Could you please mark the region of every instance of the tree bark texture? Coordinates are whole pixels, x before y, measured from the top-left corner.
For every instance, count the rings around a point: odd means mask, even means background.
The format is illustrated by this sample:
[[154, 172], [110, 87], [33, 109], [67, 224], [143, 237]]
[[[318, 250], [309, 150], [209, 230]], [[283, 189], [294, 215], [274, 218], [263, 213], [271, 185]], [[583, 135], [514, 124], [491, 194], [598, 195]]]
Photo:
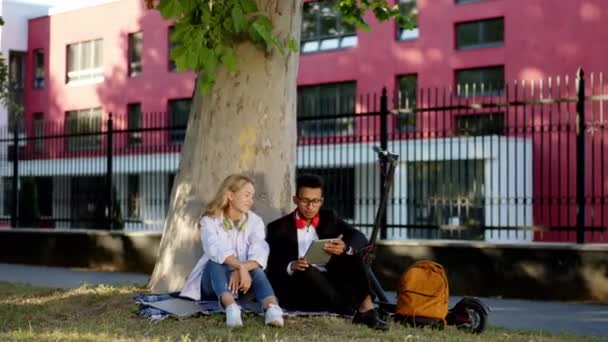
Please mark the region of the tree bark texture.
[[[290, 205], [295, 168], [296, 138], [296, 83], [299, 56], [297, 52], [284, 56], [277, 51], [265, 52], [249, 43], [243, 43], [238, 47], [239, 69], [234, 75], [224, 70], [218, 73], [215, 86], [207, 93], [196, 90], [178, 170], [171, 194], [171, 198], [156, 265], [148, 285], [153, 292], [177, 291], [182, 287], [188, 274], [202, 254], [202, 247], [200, 243], [198, 221], [206, 205], [213, 197], [223, 179], [231, 173], [242, 173], [253, 178], [256, 186], [254, 210], [267, 222], [290, 210]], [[270, 16], [275, 28], [274, 34], [283, 39], [293, 36], [299, 43], [302, 8], [302, 0], [257, 0], [259, 8]]]

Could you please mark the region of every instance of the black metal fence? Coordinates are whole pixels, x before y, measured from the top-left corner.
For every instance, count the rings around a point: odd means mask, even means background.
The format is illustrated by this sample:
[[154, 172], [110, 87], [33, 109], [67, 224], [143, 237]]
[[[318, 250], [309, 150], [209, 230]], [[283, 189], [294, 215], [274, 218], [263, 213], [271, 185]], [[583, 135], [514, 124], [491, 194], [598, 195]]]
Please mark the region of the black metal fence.
[[183, 116], [183, 110], [176, 113], [167, 112], [104, 114], [99, 108], [85, 111], [69, 112], [64, 122], [51, 122], [40, 120], [34, 114], [32, 122], [26, 122], [26, 134], [11, 134], [5, 130], [0, 133], [2, 146], [0, 153], [3, 192], [1, 209], [4, 226], [14, 227], [152, 230], [162, 229], [169, 201], [169, 196], [179, 159], [179, 155], [185, 135], [185, 126], [174, 126], [175, 122], [184, 122], [183, 118], [176, 120], [174, 116]]
[[364, 231], [371, 228], [379, 201], [381, 178], [371, 146], [379, 145], [399, 154], [401, 159], [386, 213], [386, 227], [381, 233], [383, 238], [396, 239], [424, 238], [499, 241], [519, 241], [608, 242], [608, 182], [605, 175], [607, 127], [604, 112], [608, 98], [602, 74], [585, 77], [582, 70], [574, 77], [554, 77], [539, 81], [516, 81], [486, 92], [483, 85], [420, 89], [413, 94], [403, 93], [352, 97], [332, 96], [301, 96], [298, 102], [298, 169], [324, 174], [331, 182], [326, 192], [327, 202]]
[[[390, 239], [440, 238], [497, 241], [541, 241], [608, 242], [608, 181], [605, 176], [607, 127], [604, 112], [608, 95], [602, 74], [584, 77], [582, 71], [575, 77], [556, 77], [538, 81], [508, 83], [499, 91], [486, 92], [483, 85], [421, 89], [416, 92], [354, 96], [351, 85], [329, 94], [301, 92], [298, 99], [298, 136], [297, 171], [318, 173], [326, 179], [325, 205], [335, 208], [341, 215], [364, 231], [370, 231], [379, 201], [381, 178], [372, 146], [379, 145], [400, 154], [400, 161], [387, 211], [382, 237]], [[101, 110], [69, 113], [64, 122], [49, 123], [34, 115], [24, 135], [4, 133], [1, 141], [13, 153], [2, 156], [3, 212], [6, 226], [146, 230], [162, 228], [184, 133], [184, 109], [178, 103], [176, 112], [143, 114], [132, 108], [128, 112], [104, 118]]]

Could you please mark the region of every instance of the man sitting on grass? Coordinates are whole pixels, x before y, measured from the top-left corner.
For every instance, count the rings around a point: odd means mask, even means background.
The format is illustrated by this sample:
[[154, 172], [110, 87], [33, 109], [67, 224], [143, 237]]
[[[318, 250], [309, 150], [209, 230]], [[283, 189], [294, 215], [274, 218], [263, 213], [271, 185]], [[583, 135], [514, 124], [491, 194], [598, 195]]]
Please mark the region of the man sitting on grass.
[[[352, 235], [354, 228], [340, 218], [331, 210], [321, 210], [323, 202], [323, 180], [317, 175], [301, 175], [296, 182], [296, 195], [293, 199], [296, 209], [291, 213], [269, 224], [267, 228], [267, 239], [270, 249], [267, 272], [269, 279], [282, 306], [293, 310], [312, 311], [330, 311], [342, 314], [354, 314], [353, 323], [362, 324], [375, 329], [384, 330], [388, 328], [387, 323], [380, 319], [373, 305], [368, 275], [362, 261], [341, 238]], [[324, 251], [332, 255], [330, 261], [324, 265], [312, 265], [303, 257], [313, 240], [335, 238], [324, 246]]]

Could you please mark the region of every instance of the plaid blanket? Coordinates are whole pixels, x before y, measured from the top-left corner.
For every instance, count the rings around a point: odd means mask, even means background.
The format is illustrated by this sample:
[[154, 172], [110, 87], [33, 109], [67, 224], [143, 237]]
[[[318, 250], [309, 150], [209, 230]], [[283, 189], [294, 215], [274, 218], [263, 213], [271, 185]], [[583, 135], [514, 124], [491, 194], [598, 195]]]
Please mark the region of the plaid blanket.
[[[132, 297], [138, 306], [137, 313], [138, 317], [155, 321], [159, 321], [169, 317], [173, 317], [181, 319], [186, 318], [194, 314], [208, 315], [218, 313], [223, 313], [224, 309], [217, 300], [211, 301], [192, 301], [179, 296], [177, 292], [175, 293], [151, 294], [139, 294]], [[180, 313], [167, 311], [154, 306], [172, 300], [183, 303], [190, 304], [190, 309]], [[264, 314], [262, 307], [259, 303], [250, 301], [251, 300], [238, 300], [237, 304], [241, 306], [243, 312], [247, 312], [262, 315]], [[288, 311], [284, 310], [284, 315], [289, 317], [298, 316], [323, 315], [327, 315], [347, 317], [326, 311], [317, 311], [313, 312], [307, 311]]]

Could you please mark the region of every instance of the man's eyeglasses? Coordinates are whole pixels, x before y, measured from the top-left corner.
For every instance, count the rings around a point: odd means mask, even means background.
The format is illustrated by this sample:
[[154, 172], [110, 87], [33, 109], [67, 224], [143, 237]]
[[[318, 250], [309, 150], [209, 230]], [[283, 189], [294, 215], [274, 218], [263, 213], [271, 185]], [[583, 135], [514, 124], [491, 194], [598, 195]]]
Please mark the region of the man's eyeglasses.
[[322, 204], [323, 203], [323, 199], [321, 198], [310, 199], [306, 198], [299, 198], [298, 196], [298, 199], [303, 205], [308, 206], [311, 204], [314, 206], [318, 206]]

